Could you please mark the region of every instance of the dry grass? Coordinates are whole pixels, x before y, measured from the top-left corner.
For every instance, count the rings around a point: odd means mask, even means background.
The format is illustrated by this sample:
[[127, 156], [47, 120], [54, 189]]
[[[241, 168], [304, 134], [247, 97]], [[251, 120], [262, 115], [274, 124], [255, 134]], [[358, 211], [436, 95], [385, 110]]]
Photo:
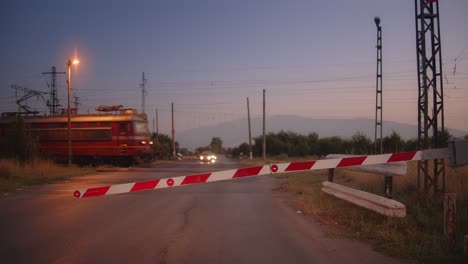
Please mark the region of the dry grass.
[[[336, 174], [340, 180], [341, 178], [346, 182], [348, 182], [350, 186], [377, 193], [381, 193], [383, 189], [383, 179], [382, 175], [352, 171], [343, 169], [344, 170], [336, 170]], [[453, 168], [446, 166], [446, 192], [454, 192], [460, 200], [466, 199], [468, 195], [468, 166], [463, 167]], [[417, 161], [413, 161], [408, 163], [408, 170], [406, 175], [393, 178], [394, 189], [397, 193], [416, 190], [417, 182]], [[421, 178], [421, 184], [423, 184], [423, 178]]]
[[86, 168], [80, 168], [74, 166], [70, 168], [66, 166], [55, 164], [54, 162], [47, 160], [43, 160], [37, 159], [29, 163], [23, 164], [15, 160], [9, 159], [0, 159], [0, 191], [11, 191], [26, 185], [31, 185], [51, 182], [57, 180], [67, 179], [72, 176], [87, 174], [95, 171], [94, 169]]
[[[345, 231], [339, 234], [349, 237], [363, 239], [372, 241], [375, 249], [390, 255], [414, 260], [424, 263], [468, 263], [462, 254], [462, 245], [463, 235], [468, 234], [468, 167], [454, 168], [446, 167], [446, 191], [457, 193], [457, 233], [458, 243], [455, 252], [449, 252], [445, 245], [443, 233], [443, 208], [440, 202], [427, 201], [417, 190], [417, 162], [410, 162], [406, 176], [394, 177], [394, 199], [404, 203], [407, 207], [407, 217], [401, 219], [397, 218], [389, 218], [338, 199], [325, 193], [321, 192], [321, 182], [327, 180], [327, 170], [276, 175], [287, 180], [286, 190], [298, 196], [294, 203], [295, 208], [302, 211], [306, 214], [313, 215], [327, 224], [343, 227]], [[335, 170], [335, 182], [351, 187], [383, 195], [383, 176], [346, 170]]]

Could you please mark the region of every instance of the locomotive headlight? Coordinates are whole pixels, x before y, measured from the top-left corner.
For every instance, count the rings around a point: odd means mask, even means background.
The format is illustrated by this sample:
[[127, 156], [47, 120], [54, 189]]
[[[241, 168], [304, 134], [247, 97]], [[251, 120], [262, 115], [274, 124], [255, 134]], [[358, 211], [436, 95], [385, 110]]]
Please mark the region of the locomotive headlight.
[[149, 144], [152, 145], [155, 143], [153, 141], [149, 141]]
[[143, 145], [146, 145], [147, 142], [143, 140], [144, 141], [141, 141], [142, 146]]

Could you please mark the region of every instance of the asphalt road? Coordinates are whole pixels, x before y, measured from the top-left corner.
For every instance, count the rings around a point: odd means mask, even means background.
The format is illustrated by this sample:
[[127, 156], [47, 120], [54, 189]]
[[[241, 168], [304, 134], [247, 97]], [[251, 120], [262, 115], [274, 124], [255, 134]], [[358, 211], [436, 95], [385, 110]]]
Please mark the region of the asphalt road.
[[160, 164], [151, 169], [125, 172], [107, 172], [76, 178], [67, 182], [32, 187], [0, 197], [0, 263], [7, 263], [361, 263], [398, 263], [399, 261], [377, 253], [364, 243], [330, 235], [334, 230], [317, 222], [312, 218], [298, 214], [288, 205], [291, 195], [274, 190], [281, 181], [267, 176], [141, 192], [77, 200], [72, 196], [73, 190], [103, 185], [186, 175], [195, 173], [238, 168], [237, 162], [222, 159], [214, 164], [201, 164], [196, 161], [185, 161], [167, 164]]

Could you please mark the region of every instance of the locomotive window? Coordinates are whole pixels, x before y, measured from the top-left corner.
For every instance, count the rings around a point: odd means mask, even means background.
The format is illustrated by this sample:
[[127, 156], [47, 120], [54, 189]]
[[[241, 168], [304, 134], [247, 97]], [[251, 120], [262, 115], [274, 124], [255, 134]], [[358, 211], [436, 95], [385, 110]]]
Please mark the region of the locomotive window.
[[127, 132], [127, 124], [125, 123], [119, 123], [119, 132], [124, 133], [122, 132]]
[[136, 133], [144, 133], [148, 132], [147, 123], [141, 122], [135, 122], [134, 125], [134, 129]]

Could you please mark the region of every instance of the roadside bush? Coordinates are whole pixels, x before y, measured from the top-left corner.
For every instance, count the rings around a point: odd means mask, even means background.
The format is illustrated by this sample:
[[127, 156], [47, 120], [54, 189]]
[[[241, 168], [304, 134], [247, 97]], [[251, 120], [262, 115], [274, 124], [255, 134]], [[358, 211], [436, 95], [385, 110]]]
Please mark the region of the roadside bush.
[[[169, 136], [164, 134], [160, 134], [156, 135], [156, 133], [153, 133], [151, 137], [154, 143], [153, 145], [153, 149], [157, 159], [171, 159], [172, 155], [172, 140]], [[176, 151], [179, 147], [179, 144], [180, 143], [176, 142], [175, 143]]]
[[[311, 133], [307, 135], [303, 135], [288, 131], [281, 131], [277, 133], [268, 133], [266, 136], [266, 152], [268, 156], [276, 156], [284, 154], [290, 157], [319, 156], [324, 156], [328, 154], [349, 154], [364, 155], [376, 153], [380, 153], [380, 142], [375, 143], [361, 132], [357, 132], [349, 139], [338, 137], [337, 136], [320, 138], [317, 133]], [[403, 140], [397, 132], [392, 132], [392, 134], [383, 138], [383, 149], [384, 153], [400, 152], [407, 151], [417, 150], [418, 146], [418, 139]], [[254, 144], [252, 148], [254, 156], [262, 156], [263, 146], [263, 136], [258, 136], [254, 138]], [[248, 153], [248, 146], [244, 143], [239, 146], [230, 150], [230, 154], [237, 157], [241, 151], [244, 155]], [[446, 132], [442, 132], [439, 136], [443, 141], [451, 136]]]
[[29, 125], [25, 123], [23, 118], [20, 116], [18, 116], [14, 124], [7, 128], [6, 143], [4, 150], [2, 152], [2, 156], [6, 158], [11, 158], [17, 160], [23, 164], [31, 161], [38, 156], [38, 150], [37, 141], [32, 137]]

